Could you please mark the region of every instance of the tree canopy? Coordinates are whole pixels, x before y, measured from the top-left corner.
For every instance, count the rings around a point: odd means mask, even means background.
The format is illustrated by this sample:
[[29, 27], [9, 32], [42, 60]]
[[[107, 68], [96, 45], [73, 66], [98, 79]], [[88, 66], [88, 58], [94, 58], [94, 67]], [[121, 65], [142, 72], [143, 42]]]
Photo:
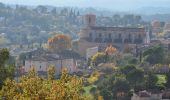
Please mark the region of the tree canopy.
[[152, 47], [148, 49], [143, 52], [144, 61], [146, 61], [150, 63], [151, 64], [158, 64], [158, 63], [162, 64], [165, 60], [165, 55], [163, 47], [161, 45], [157, 45], [157, 46]]
[[48, 71], [48, 79], [45, 79], [39, 76], [38, 75], [34, 69], [34, 68], [30, 71], [28, 75], [26, 76], [21, 77], [19, 82], [17, 82], [14, 80], [7, 79], [5, 82], [5, 84], [0, 92], [0, 97], [2, 97], [7, 100], [14, 100], [12, 99], [21, 100], [26, 100], [24, 99], [31, 100], [88, 100], [87, 98], [80, 94], [80, 91], [82, 87], [82, 79], [76, 78], [78, 77], [68, 75], [66, 70], [63, 71], [60, 79], [56, 80], [55, 80], [52, 78], [54, 69], [51, 67]]
[[62, 34], [59, 34], [55, 35], [55, 36], [48, 39], [48, 45], [49, 49], [52, 49], [58, 51], [66, 50], [71, 48], [71, 38], [69, 36]]

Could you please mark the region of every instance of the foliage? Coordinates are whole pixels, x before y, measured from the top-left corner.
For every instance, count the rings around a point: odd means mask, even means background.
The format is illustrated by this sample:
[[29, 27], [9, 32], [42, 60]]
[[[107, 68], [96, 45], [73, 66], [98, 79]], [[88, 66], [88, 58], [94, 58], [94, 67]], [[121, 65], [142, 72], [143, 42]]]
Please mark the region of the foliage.
[[59, 34], [53, 37], [48, 40], [48, 45], [50, 49], [56, 50], [60, 51], [70, 49], [71, 47], [71, 40], [69, 36], [63, 34]]
[[6, 62], [9, 58], [9, 51], [6, 49], [0, 49], [0, 89], [2, 87], [3, 83], [6, 79], [7, 78], [13, 78], [14, 76], [15, 69], [14, 65], [7, 65]]
[[107, 100], [114, 100], [120, 98], [118, 99], [122, 98], [126, 98], [128, 94], [128, 93], [130, 90], [129, 82], [127, 81], [124, 75], [119, 74], [115, 74], [110, 77], [104, 80], [98, 85], [98, 89], [100, 90], [100, 95], [103, 96], [104, 99]]
[[109, 46], [105, 49], [105, 53], [112, 55], [113, 54], [117, 52], [117, 49], [111, 45]]
[[157, 75], [156, 75], [151, 72], [150, 71], [146, 77], [146, 87], [147, 89], [151, 89], [155, 88], [159, 79], [158, 79]]
[[151, 64], [156, 64], [160, 63], [160, 64], [164, 63], [165, 59], [165, 55], [164, 50], [162, 46], [158, 45], [159, 46], [155, 46], [148, 49], [144, 51], [143, 55], [144, 57], [144, 61], [146, 61], [150, 63]]
[[97, 66], [101, 63], [105, 63], [108, 59], [108, 55], [107, 54], [102, 52], [99, 52], [95, 54], [91, 59], [91, 64], [95, 66]]
[[9, 58], [9, 51], [6, 49], [1, 49], [0, 52], [0, 67], [1, 67], [5, 64], [5, 60], [6, 62]]
[[[67, 72], [68, 71], [63, 71], [62, 74], [61, 78], [57, 80], [53, 80], [53, 78], [49, 77], [47, 77], [51, 79], [44, 79], [38, 76], [34, 68], [29, 72], [30, 73], [26, 76], [21, 77], [20, 81], [18, 82], [17, 82], [14, 80], [7, 79], [5, 82], [5, 84], [2, 89], [0, 93], [2, 95], [0, 96], [4, 98], [7, 100], [11, 100], [15, 99], [20, 100], [26, 100], [24, 99], [31, 100], [84, 100], [88, 99], [81, 95], [80, 92], [80, 91], [82, 87], [82, 79], [78, 79], [77, 77], [68, 75]], [[49, 72], [49, 74], [53, 74], [52, 72]], [[51, 69], [48, 70], [51, 71]], [[54, 75], [50, 75], [52, 76]]]
[[120, 69], [122, 73], [126, 75], [131, 71], [136, 69], [137, 68], [133, 65], [125, 65], [127, 66], [123, 67]]
[[89, 83], [93, 83], [97, 81], [98, 80], [100, 76], [100, 72], [96, 71], [92, 73], [88, 79], [87, 79]]
[[170, 70], [166, 75], [166, 87], [170, 88]]
[[124, 67], [121, 69], [121, 72], [126, 75], [126, 79], [130, 82], [132, 87], [134, 87], [132, 86], [136, 87], [136, 85], [141, 83], [144, 79], [144, 71], [142, 69], [138, 68], [133, 65], [128, 65]]

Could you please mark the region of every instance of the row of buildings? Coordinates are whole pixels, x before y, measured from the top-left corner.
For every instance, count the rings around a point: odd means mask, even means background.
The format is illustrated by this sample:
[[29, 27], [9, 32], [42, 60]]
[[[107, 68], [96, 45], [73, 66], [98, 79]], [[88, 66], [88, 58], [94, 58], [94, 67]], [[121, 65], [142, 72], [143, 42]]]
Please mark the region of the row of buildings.
[[[78, 63], [85, 59], [87, 60], [97, 52], [100, 51], [105, 50], [105, 48], [109, 45], [111, 45], [120, 51], [120, 52], [124, 50], [127, 46], [128, 44], [128, 47], [133, 49], [136, 53], [135, 49], [138, 45], [138, 47], [148, 45], [150, 44], [150, 39], [149, 34], [145, 29], [144, 27], [137, 28], [131, 27], [111, 27], [97, 26], [96, 23], [96, 15], [90, 14], [84, 16], [83, 15], [84, 25], [78, 34], [80, 38], [76, 41], [77, 43], [77, 47], [72, 50], [62, 51], [62, 53], [58, 53], [50, 52], [50, 50], [37, 50], [29, 52], [30, 55], [31, 53], [31, 57], [28, 58], [30, 59], [25, 59], [24, 64], [21, 65], [24, 66], [24, 70], [27, 72], [30, 68], [32, 66], [36, 66], [37, 71], [47, 71], [47, 66], [52, 65], [56, 66], [56, 73], [60, 73], [63, 67], [66, 67], [69, 71], [71, 73], [76, 72], [78, 71], [77, 66], [79, 65]], [[170, 42], [163, 41], [161, 42], [167, 46]], [[160, 25], [156, 25], [154, 27], [158, 26]]]
[[124, 47], [127, 44], [134, 48], [137, 44], [144, 44], [146, 41], [146, 32], [144, 28], [139, 28], [119, 27], [108, 27], [96, 26], [96, 15], [90, 14], [89, 15], [85, 15], [83, 18], [84, 22], [84, 27], [80, 30], [79, 34], [79, 38], [77, 42], [77, 49], [64, 51], [57, 53], [52, 52], [49, 50], [36, 50], [26, 53], [27, 56], [23, 64], [20, 65], [24, 67], [24, 72], [29, 72], [27, 71], [31, 68], [29, 67], [35, 66], [37, 71], [44, 72], [46, 72], [48, 66], [53, 65], [56, 67], [56, 73], [60, 73], [63, 68], [67, 68], [68, 69], [70, 73], [76, 72], [78, 71], [77, 66], [79, 65], [78, 62], [82, 62], [79, 60], [82, 60], [81, 57], [84, 57], [86, 60], [92, 56], [97, 52], [101, 50], [103, 50], [109, 45], [111, 45], [115, 47], [121, 51]]

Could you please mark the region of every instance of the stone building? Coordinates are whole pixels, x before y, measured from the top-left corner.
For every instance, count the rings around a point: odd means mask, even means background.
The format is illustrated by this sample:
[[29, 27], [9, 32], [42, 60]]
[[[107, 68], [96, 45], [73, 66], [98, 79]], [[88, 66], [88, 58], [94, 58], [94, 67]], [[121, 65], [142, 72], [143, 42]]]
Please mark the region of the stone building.
[[146, 39], [146, 33], [144, 28], [138, 28], [120, 27], [108, 27], [96, 26], [96, 15], [89, 14], [84, 16], [84, 23], [85, 25], [81, 30], [79, 34], [78, 51], [81, 55], [85, 55], [86, 53], [87, 48], [91, 48], [97, 46], [106, 46], [106, 47], [111, 44], [112, 45], [114, 45], [114, 47], [123, 48], [120, 46], [123, 46], [125, 44], [132, 45], [137, 44], [141, 44], [145, 43]]
[[153, 37], [157, 37], [159, 33], [163, 32], [163, 27], [161, 26], [161, 22], [157, 20], [153, 20], [155, 21], [152, 21], [151, 26], [152, 24], [152, 35]]

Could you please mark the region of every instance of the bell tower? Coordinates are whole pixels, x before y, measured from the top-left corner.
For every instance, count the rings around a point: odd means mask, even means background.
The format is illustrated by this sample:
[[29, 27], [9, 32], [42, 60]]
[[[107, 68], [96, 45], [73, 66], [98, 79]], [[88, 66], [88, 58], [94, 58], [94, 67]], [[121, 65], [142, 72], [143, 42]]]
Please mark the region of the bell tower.
[[95, 26], [96, 22], [96, 15], [90, 14], [88, 14], [84, 16], [84, 23], [86, 27], [88, 27]]

